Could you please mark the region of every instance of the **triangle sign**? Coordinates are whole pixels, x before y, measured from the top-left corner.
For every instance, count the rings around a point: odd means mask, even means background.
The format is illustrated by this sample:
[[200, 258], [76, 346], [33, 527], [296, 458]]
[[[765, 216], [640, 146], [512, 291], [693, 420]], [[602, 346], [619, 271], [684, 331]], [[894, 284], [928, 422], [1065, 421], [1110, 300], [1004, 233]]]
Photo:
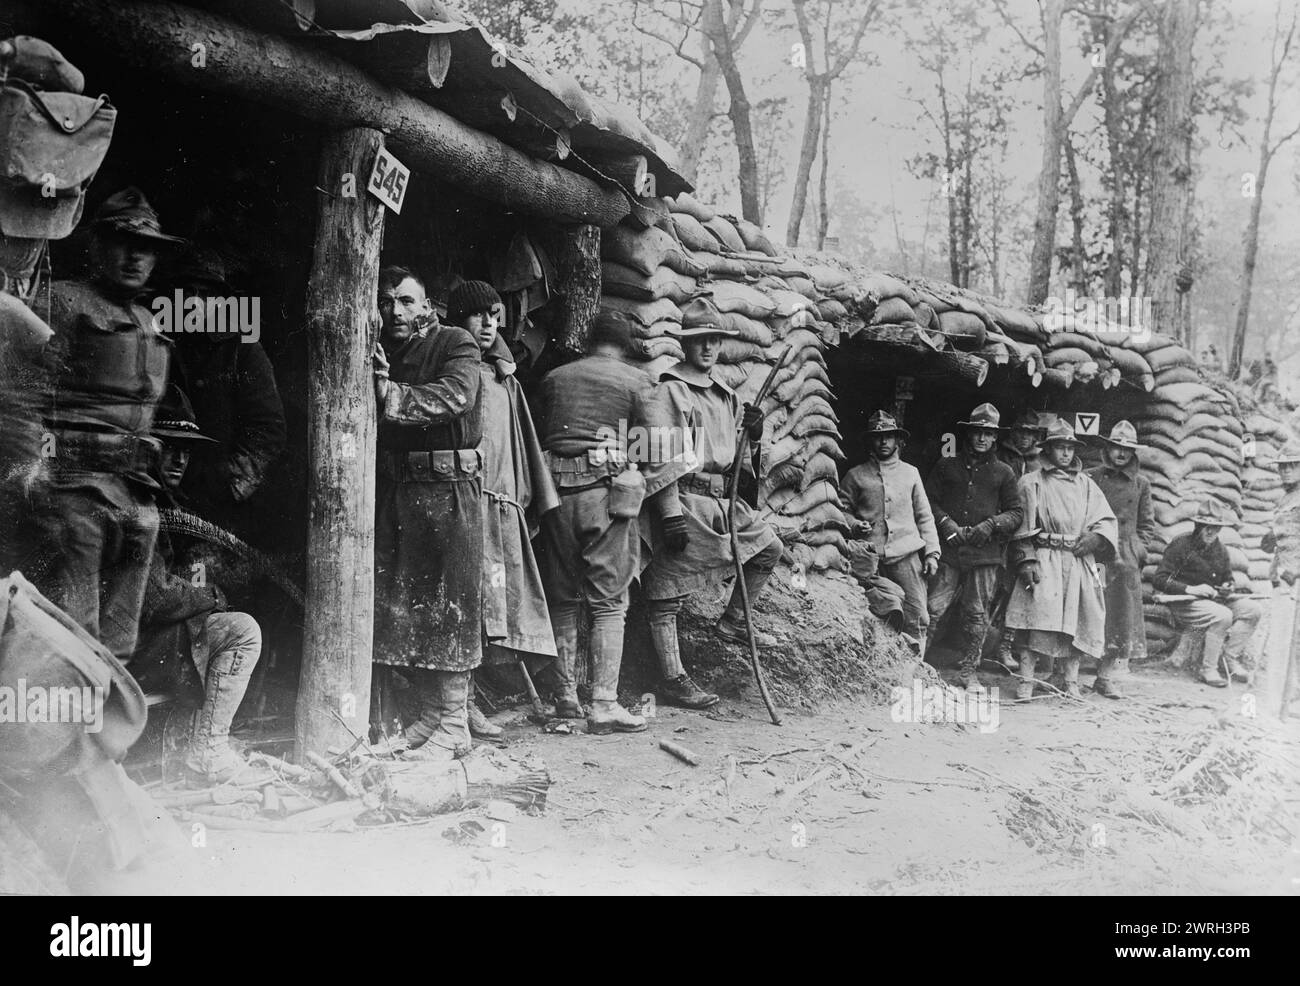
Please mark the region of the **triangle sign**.
[[1099, 435], [1099, 423], [1100, 415], [1097, 413], [1076, 413], [1075, 429], [1078, 434], [1089, 435]]

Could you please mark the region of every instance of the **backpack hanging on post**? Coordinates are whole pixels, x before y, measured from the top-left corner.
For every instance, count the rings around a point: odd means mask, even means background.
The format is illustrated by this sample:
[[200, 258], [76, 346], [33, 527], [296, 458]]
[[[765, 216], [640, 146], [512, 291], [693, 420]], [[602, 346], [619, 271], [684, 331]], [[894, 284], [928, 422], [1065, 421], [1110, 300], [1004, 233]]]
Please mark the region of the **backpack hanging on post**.
[[[106, 95], [91, 98], [75, 92], [51, 91], [17, 76], [18, 69], [6, 65], [0, 72], [0, 232], [12, 237], [59, 239], [68, 235], [79, 221], [84, 205], [84, 194], [108, 151], [117, 113]], [[13, 63], [21, 68], [25, 49], [42, 44], [35, 39], [19, 37], [4, 44], [18, 51]]]

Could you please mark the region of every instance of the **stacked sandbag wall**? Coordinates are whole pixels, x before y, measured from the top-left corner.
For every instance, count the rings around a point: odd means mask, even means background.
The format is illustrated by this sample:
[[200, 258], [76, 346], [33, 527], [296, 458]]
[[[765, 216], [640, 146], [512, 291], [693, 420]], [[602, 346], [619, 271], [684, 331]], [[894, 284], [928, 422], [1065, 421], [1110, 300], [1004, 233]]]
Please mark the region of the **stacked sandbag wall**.
[[1248, 457], [1243, 474], [1243, 510], [1241, 534], [1249, 569], [1249, 576], [1257, 592], [1270, 592], [1273, 554], [1262, 547], [1262, 539], [1272, 528], [1277, 505], [1284, 494], [1276, 463], [1279, 451], [1288, 443], [1296, 441], [1296, 433], [1280, 416], [1263, 409], [1257, 409], [1246, 416]]
[[723, 341], [715, 376], [736, 391], [742, 401], [752, 401], [783, 350], [793, 350], [762, 405], [766, 414], [760, 508], [786, 541], [792, 563], [804, 571], [847, 570], [845, 536], [849, 527], [836, 493], [842, 440], [825, 363], [826, 347], [837, 344], [852, 292], [847, 270], [781, 256], [756, 225], [719, 214], [685, 194], [667, 201], [668, 217], [649, 229], [626, 223], [602, 231], [602, 308], [630, 315], [636, 327], [638, 353], [653, 376], [683, 357], [679, 343], [667, 333], [687, 304], [711, 306], [719, 323], [740, 333]]

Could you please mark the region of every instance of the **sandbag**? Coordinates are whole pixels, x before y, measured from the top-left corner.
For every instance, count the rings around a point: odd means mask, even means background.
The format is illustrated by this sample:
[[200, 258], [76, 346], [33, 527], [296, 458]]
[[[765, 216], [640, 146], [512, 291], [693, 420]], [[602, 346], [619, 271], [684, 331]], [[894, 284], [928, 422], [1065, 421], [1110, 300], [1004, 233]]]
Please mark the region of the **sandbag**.
[[718, 356], [718, 362], [734, 364], [763, 360], [765, 355], [765, 348], [738, 338], [724, 338], [721, 343]]
[[769, 256], [776, 256], [778, 252], [770, 240], [756, 224], [743, 219], [737, 219], [735, 225], [737, 231], [743, 242], [746, 249], [760, 252]]
[[677, 196], [665, 199], [672, 213], [683, 213], [691, 216], [701, 223], [705, 223], [713, 219], [716, 214], [707, 206], [686, 192], [681, 192]]
[[695, 279], [663, 267], [657, 268], [652, 275], [647, 276], [616, 262], [606, 260], [601, 263], [603, 293], [639, 301], [652, 301], [662, 298], [668, 298], [680, 305], [699, 293], [699, 286]]
[[748, 275], [748, 267], [744, 262], [738, 259], [716, 253], [701, 252], [693, 255], [693, 259], [700, 263], [709, 277], [716, 280], [724, 280], [743, 281]]
[[823, 317], [819, 307], [811, 301], [800, 294], [787, 288], [767, 289], [766, 292], [775, 306], [773, 314], [778, 317], [789, 318], [802, 311], [810, 312], [814, 319]]
[[698, 251], [708, 253], [716, 253], [719, 248], [718, 241], [701, 223], [698, 219], [688, 213], [679, 213], [673, 212], [670, 218], [679, 240], [683, 246], [692, 251]]
[[740, 332], [740, 340], [753, 343], [765, 348], [771, 345], [775, 340], [772, 330], [763, 322], [756, 320], [738, 312], [724, 311], [718, 315], [719, 324], [724, 328]]
[[684, 354], [678, 340], [671, 336], [666, 335], [653, 338], [635, 338], [630, 347], [630, 352], [637, 358], [644, 360], [651, 360], [667, 356], [679, 361], [684, 360]]
[[720, 312], [735, 312], [759, 320], [766, 319], [774, 313], [775, 305], [765, 294], [748, 285], [727, 281], [720, 281], [711, 285], [713, 302]]
[[883, 299], [878, 303], [871, 317], [871, 324], [894, 324], [917, 323], [917, 317], [912, 305], [902, 298], [892, 297]]
[[842, 441], [842, 437], [834, 420], [826, 416], [818, 414], [810, 414], [800, 420], [791, 433], [796, 436], [802, 438], [814, 433], [821, 433], [829, 435]]
[[816, 549], [809, 569], [814, 572], [833, 571], [848, 572], [849, 568], [847, 560], [839, 547], [833, 544], [826, 544]]
[[1159, 373], [1164, 370], [1176, 367], [1194, 368], [1196, 364], [1196, 359], [1190, 351], [1179, 345], [1173, 345], [1150, 351], [1145, 354], [1147, 362], [1154, 373]]
[[702, 221], [704, 226], [718, 241], [723, 248], [738, 253], [745, 252], [746, 248], [743, 240], [740, 236], [732, 222], [721, 216], [715, 216], [712, 220]]
[[814, 283], [809, 277], [791, 274], [783, 275], [790, 289], [796, 291], [812, 301], [816, 301], [820, 296]]
[[849, 280], [849, 275], [846, 271], [829, 265], [817, 264], [809, 267], [809, 272], [816, 286], [825, 293], [842, 285]]
[[841, 446], [841, 442], [834, 436], [827, 434], [815, 433], [808, 437], [804, 446], [807, 453], [811, 456], [819, 452], [823, 452], [838, 462], [843, 462], [846, 458]]
[[871, 297], [881, 301], [892, 298], [901, 300], [910, 308], [920, 302], [917, 291], [901, 279], [882, 272], [871, 272], [858, 280], [858, 285]]
[[823, 452], [818, 452], [810, 458], [799, 481], [800, 492], [806, 490], [813, 484], [819, 481], [825, 480], [835, 484], [839, 482], [838, 468], [833, 458]]
[[697, 277], [704, 273], [705, 267], [692, 258], [672, 235], [655, 226], [642, 230], [635, 230], [621, 223], [601, 231], [601, 258], [617, 262], [647, 276], [654, 274], [658, 267], [665, 266], [681, 274]]
[[663, 298], [648, 302], [634, 300], [613, 295], [602, 295], [599, 302], [599, 310], [617, 312], [628, 316], [643, 327], [662, 322], [671, 322], [682, 323], [682, 314], [680, 308], [671, 299]]
[[812, 484], [787, 500], [778, 511], [785, 516], [802, 516], [807, 514], [815, 508], [828, 503], [839, 504], [839, 496], [836, 484], [828, 481], [823, 481]]
[[1177, 383], [1200, 383], [1202, 378], [1198, 369], [1183, 365], [1177, 365], [1162, 370], [1154, 375], [1156, 388]]
[[826, 321], [838, 321], [848, 317], [849, 312], [843, 303], [833, 298], [824, 298], [816, 304], [820, 315], [820, 319]]
[[985, 344], [987, 330], [984, 321], [978, 316], [967, 312], [951, 311], [937, 315], [941, 330], [954, 344], [963, 348], [978, 348]]
[[1091, 354], [1079, 348], [1068, 346], [1064, 346], [1044, 352], [1044, 361], [1047, 367], [1056, 367], [1068, 364], [1081, 364], [1091, 360]]

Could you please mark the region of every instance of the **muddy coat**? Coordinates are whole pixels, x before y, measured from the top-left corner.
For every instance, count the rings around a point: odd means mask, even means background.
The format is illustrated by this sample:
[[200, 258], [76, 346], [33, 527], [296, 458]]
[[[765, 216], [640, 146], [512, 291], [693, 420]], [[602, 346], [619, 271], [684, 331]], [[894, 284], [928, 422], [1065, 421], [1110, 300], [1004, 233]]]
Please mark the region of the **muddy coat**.
[[1107, 616], [1107, 648], [1123, 655], [1145, 654], [1145, 624], [1142, 600], [1141, 570], [1146, 561], [1148, 547], [1155, 535], [1155, 524], [1149, 479], [1142, 475], [1136, 454], [1124, 468], [1116, 469], [1107, 464], [1088, 470], [1087, 474], [1103, 492], [1117, 519], [1119, 541], [1115, 555], [1108, 565], [1105, 597]]
[[483, 564], [483, 633], [486, 641], [505, 648], [550, 656], [557, 654], [543, 584], [531, 541], [541, 517], [560, 504], [529, 411], [502, 340], [484, 355], [480, 370], [482, 392], [484, 549]]
[[[643, 512], [643, 531], [653, 548], [653, 559], [641, 578], [648, 599], [676, 598], [701, 590], [712, 579], [734, 571], [728, 521], [728, 500], [721, 486], [736, 455], [741, 408], [739, 398], [728, 386], [681, 363], [663, 372], [646, 411], [653, 427], [670, 429], [659, 433], [680, 437], [680, 449], [645, 468], [648, 496], [660, 495], [655, 503], [662, 517], [684, 515], [690, 539], [685, 550], [674, 555], [661, 545], [659, 524], [648, 523], [650, 510]], [[746, 502], [738, 499], [736, 517], [740, 558], [742, 565], [780, 539]], [[713, 482], [718, 492], [706, 494], [686, 488], [696, 482]]]
[[[940, 459], [927, 477], [926, 488], [939, 532], [944, 562], [961, 569], [982, 565], [1002, 565], [1005, 542], [1021, 523], [1022, 509], [1015, 476], [1010, 467], [1001, 462], [992, 451], [983, 455], [976, 455], [963, 449], [954, 457]], [[955, 545], [950, 539], [961, 527], [972, 527], [990, 518], [994, 521], [994, 536], [984, 545]]]
[[483, 524], [481, 461], [481, 396], [479, 347], [471, 335], [459, 327], [443, 326], [405, 341], [391, 352], [390, 388], [379, 409], [376, 515], [375, 661], [381, 664], [464, 672], [481, 664]]
[[1077, 558], [1067, 549], [1035, 544], [1035, 534], [1077, 537], [1090, 531], [1101, 535], [1113, 553], [1119, 542], [1118, 524], [1103, 492], [1079, 467], [1077, 458], [1069, 468], [1046, 467], [1023, 477], [1018, 486], [1025, 513], [1008, 552], [1009, 566], [1015, 571], [1027, 560], [1037, 559], [1042, 579], [1030, 593], [1017, 578], [1004, 620], [1007, 628], [1033, 631], [1029, 646], [1050, 654], [1056, 649], [1038, 645], [1034, 638], [1042, 634], [1065, 635], [1079, 652], [1098, 658], [1104, 653], [1106, 622], [1103, 576], [1093, 555]]

